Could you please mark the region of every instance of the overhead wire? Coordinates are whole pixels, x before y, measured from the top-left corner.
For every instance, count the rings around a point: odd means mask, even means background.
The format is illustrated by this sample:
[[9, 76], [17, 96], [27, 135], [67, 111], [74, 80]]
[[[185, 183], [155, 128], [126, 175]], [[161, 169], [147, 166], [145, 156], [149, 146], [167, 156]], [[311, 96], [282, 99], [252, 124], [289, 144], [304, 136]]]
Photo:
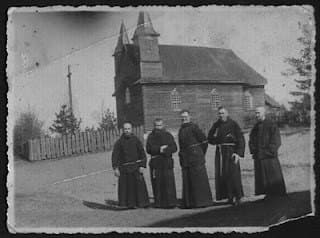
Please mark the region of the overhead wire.
[[[86, 50], [90, 48], [98, 45], [105, 42], [106, 41], [114, 38], [119, 37], [120, 33], [116, 33], [98, 40], [90, 44], [89, 45], [79, 49], [76, 49], [68, 53], [61, 57], [58, 57], [53, 59], [45, 65], [39, 68], [33, 69], [20, 73], [10, 76], [12, 78], [17, 78], [25, 75], [29, 75], [32, 73], [40, 71], [52, 64], [56, 62], [60, 61], [68, 57], [81, 51]], [[146, 23], [133, 25], [127, 28], [126, 26], [126, 29], [127, 33], [132, 33], [138, 27], [148, 24], [148, 22]], [[159, 21], [161, 16], [160, 16], [153, 19], [152, 22], [156, 22]]]

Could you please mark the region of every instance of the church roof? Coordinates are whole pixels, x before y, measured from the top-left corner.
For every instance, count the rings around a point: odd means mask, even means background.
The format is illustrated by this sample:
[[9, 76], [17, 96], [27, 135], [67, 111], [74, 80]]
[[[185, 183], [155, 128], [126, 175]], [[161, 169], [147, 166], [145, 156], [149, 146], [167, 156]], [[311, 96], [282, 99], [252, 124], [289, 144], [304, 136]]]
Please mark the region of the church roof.
[[[215, 82], [238, 83], [242, 83], [254, 86], [263, 85], [267, 83], [266, 79], [258, 73], [241, 59], [230, 49], [215, 48], [191, 46], [175, 45], [159, 45], [159, 51], [163, 69], [163, 79], [148, 79], [146, 80], [142, 79], [138, 82], [144, 83], [153, 82], [168, 82], [166, 83], [175, 82]], [[130, 44], [128, 48], [129, 54], [137, 62], [138, 52], [134, 45]]]

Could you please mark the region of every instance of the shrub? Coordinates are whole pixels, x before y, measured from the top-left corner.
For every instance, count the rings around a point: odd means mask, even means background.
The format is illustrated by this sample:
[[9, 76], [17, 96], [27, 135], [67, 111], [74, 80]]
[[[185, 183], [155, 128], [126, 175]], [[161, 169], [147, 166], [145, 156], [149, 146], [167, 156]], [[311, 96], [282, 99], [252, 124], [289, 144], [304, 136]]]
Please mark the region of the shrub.
[[114, 114], [114, 112], [111, 112], [110, 109], [107, 109], [107, 110], [103, 116], [101, 122], [99, 124], [100, 129], [108, 130], [109, 129], [113, 129], [117, 128], [117, 120]]
[[44, 134], [44, 132], [42, 128], [44, 123], [38, 119], [36, 114], [35, 113], [31, 111], [26, 111], [28, 112], [22, 112], [19, 116], [17, 120], [15, 122], [13, 130], [13, 144], [14, 154], [19, 154], [21, 155], [23, 153], [22, 148], [23, 144], [25, 144], [28, 140], [38, 138], [42, 135]]
[[61, 135], [72, 134], [73, 134], [80, 129], [81, 119], [77, 119], [74, 115], [72, 111], [65, 105], [62, 105], [59, 113], [55, 113], [56, 117], [51, 127], [49, 128], [51, 132], [57, 133]]

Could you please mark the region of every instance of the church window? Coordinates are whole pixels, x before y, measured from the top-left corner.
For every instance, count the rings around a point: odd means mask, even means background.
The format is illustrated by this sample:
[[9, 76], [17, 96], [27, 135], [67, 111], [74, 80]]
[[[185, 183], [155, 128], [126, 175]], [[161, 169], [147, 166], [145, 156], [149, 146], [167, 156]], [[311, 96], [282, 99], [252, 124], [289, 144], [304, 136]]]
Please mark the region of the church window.
[[253, 108], [253, 100], [252, 96], [249, 91], [245, 91], [243, 99], [243, 106], [245, 111], [247, 111]]
[[211, 105], [212, 109], [216, 110], [216, 108], [217, 110], [220, 105], [221, 107], [221, 97], [218, 93], [216, 89], [212, 89], [211, 94], [210, 92], [211, 96]]
[[180, 109], [181, 101], [181, 97], [179, 93], [180, 92], [177, 92], [176, 88], [172, 90], [171, 93], [170, 97], [172, 109], [175, 111], [178, 111], [182, 109]]
[[129, 88], [126, 88], [125, 95], [125, 103], [128, 104], [131, 102], [131, 97]]

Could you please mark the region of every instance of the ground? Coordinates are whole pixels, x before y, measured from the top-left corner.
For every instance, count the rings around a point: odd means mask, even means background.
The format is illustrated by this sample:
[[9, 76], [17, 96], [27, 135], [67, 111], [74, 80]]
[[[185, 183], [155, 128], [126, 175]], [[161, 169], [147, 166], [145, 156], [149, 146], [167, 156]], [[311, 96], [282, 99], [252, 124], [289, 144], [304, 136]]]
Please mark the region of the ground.
[[[311, 213], [310, 196], [311, 146], [310, 130], [304, 130], [297, 133], [290, 133], [281, 135], [283, 144], [279, 151], [279, 156], [282, 167], [289, 197], [268, 201], [262, 201], [260, 197], [254, 196], [253, 162], [247, 148], [245, 158], [241, 161], [242, 177], [245, 196], [244, 203], [237, 207], [233, 207], [222, 202], [216, 203], [212, 207], [196, 209], [158, 209], [154, 208], [131, 210], [118, 210], [107, 204], [112, 204], [117, 198], [116, 188], [117, 190], [116, 180], [111, 169], [111, 152], [91, 154], [55, 160], [30, 162], [18, 159], [14, 160], [14, 222], [9, 225], [15, 228], [22, 228], [57, 227], [61, 228], [82, 227], [187, 227], [267, 226], [291, 218]], [[209, 146], [207, 157], [207, 166], [212, 192], [215, 198], [213, 158], [215, 147]], [[181, 198], [181, 172], [176, 153], [175, 155], [175, 173], [178, 198]], [[145, 170], [145, 176], [150, 198], [152, 197], [149, 171]]]

